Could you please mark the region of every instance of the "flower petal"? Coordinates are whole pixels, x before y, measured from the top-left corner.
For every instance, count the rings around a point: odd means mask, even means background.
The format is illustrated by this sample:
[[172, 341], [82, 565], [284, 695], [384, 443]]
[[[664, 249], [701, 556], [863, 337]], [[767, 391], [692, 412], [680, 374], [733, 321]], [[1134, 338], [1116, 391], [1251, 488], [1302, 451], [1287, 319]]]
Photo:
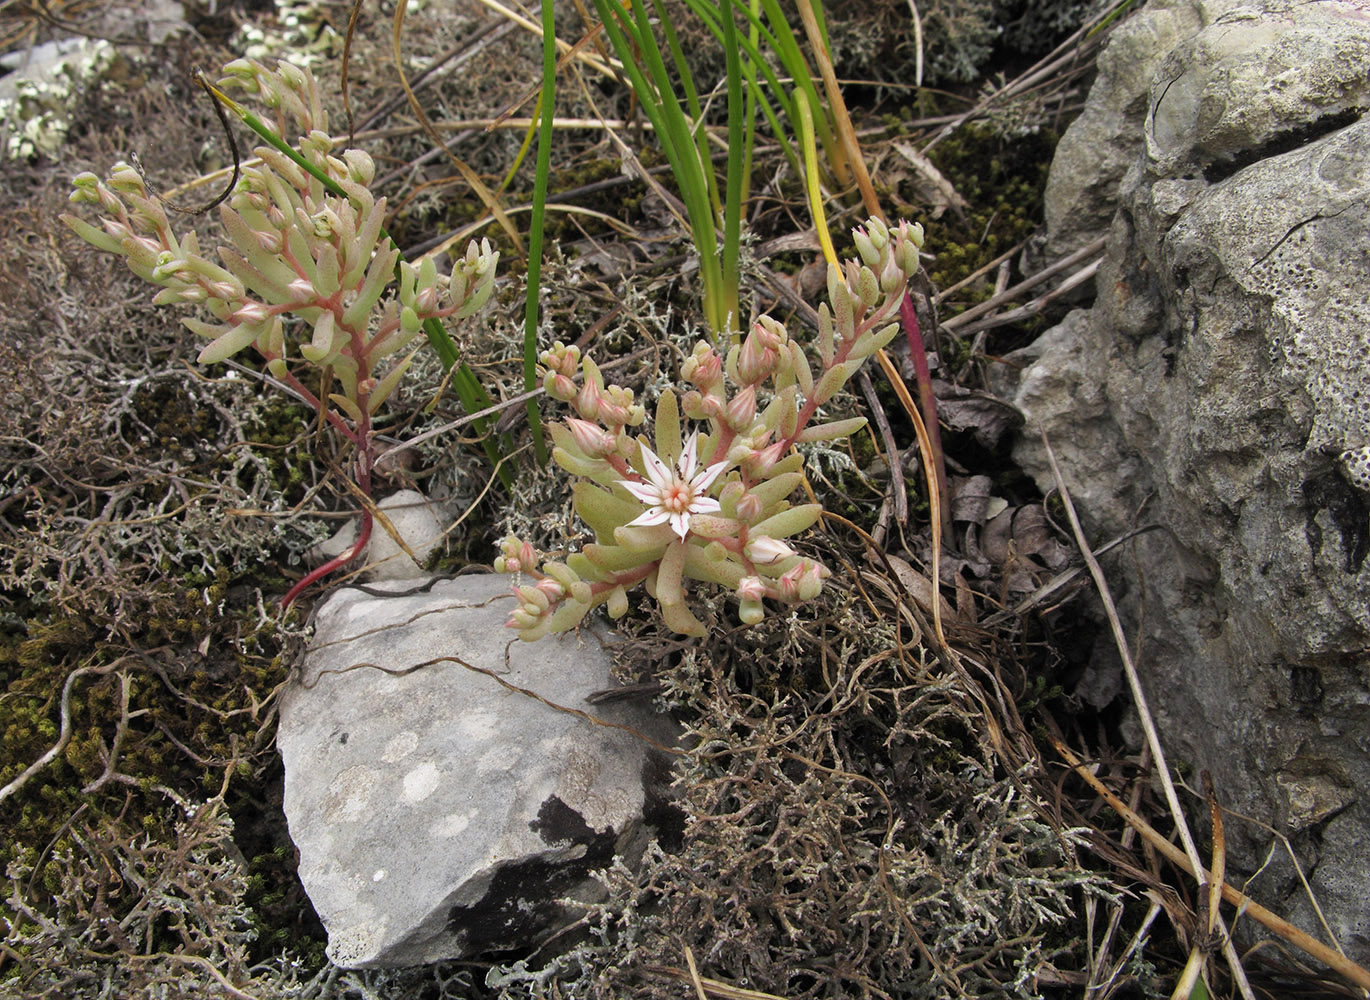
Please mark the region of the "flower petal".
[[654, 485], [645, 483], [638, 483], [630, 481], [618, 480], [616, 484], [622, 486], [641, 502], [650, 505], [659, 504], [661, 500], [661, 489]]
[[721, 511], [721, 506], [718, 500], [705, 496], [700, 496], [692, 499], [688, 506], [688, 512], [694, 514], [711, 513]]
[[702, 470], [690, 480], [690, 486], [692, 493], [702, 493], [710, 488], [716, 479], [720, 476], [727, 466], [727, 461], [721, 461]]
[[669, 515], [669, 520], [672, 528], [683, 542], [689, 533], [689, 515], [684, 512]]
[[698, 431], [692, 433], [685, 443], [677, 465], [680, 478], [689, 482], [694, 475], [698, 463], [697, 450]]
[[629, 522], [627, 526], [652, 526], [662, 524], [670, 520], [675, 528], [674, 516], [658, 506], [651, 509]]
[[672, 472], [652, 450], [644, 444], [640, 444], [640, 451], [648, 479], [660, 490], [666, 490], [673, 482], [675, 477]]

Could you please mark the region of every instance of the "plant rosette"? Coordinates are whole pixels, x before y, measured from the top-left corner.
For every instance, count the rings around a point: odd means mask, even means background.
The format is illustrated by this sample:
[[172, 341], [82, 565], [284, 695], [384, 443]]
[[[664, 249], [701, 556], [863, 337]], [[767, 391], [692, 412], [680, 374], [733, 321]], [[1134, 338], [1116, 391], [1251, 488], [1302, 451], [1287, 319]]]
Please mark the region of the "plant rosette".
[[803, 480], [803, 456], [793, 449], [799, 443], [841, 440], [866, 425], [864, 416], [815, 424], [814, 418], [865, 362], [899, 332], [898, 312], [909, 278], [917, 271], [924, 230], [907, 221], [891, 228], [874, 218], [852, 232], [859, 258], [828, 270], [828, 301], [820, 306], [816, 369], [801, 346], [770, 316], [759, 317], [744, 340], [723, 354], [700, 341], [680, 369], [685, 392], [663, 391], [656, 406], [653, 440], [629, 430], [644, 425], [647, 414], [629, 389], [606, 384], [595, 362], [559, 342], [540, 355], [540, 373], [546, 394], [571, 406], [577, 414], [549, 427], [555, 463], [579, 480], [572, 487], [573, 507], [597, 540], [562, 559], [542, 560], [532, 546], [514, 535], [504, 539], [494, 568], [526, 580], [514, 588], [519, 601], [507, 624], [529, 641], [576, 627], [591, 609], [603, 604], [612, 619], [628, 612], [628, 593], [641, 584], [659, 604], [666, 624], [677, 633], [701, 637], [707, 629], [687, 605], [688, 590], [696, 583], [724, 587], [737, 598], [741, 622], [754, 625], [766, 617], [766, 600], [791, 605], [816, 598], [830, 572], [822, 563], [797, 553], [788, 541], [813, 526], [823, 514], [820, 503], [792, 505], [789, 499]]

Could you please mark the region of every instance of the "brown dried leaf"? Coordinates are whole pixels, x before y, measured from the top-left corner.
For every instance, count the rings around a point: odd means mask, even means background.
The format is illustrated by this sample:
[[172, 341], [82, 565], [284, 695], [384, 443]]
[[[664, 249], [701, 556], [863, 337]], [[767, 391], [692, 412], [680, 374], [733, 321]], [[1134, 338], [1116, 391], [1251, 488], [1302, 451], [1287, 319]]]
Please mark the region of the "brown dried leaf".
[[989, 518], [994, 499], [991, 494], [993, 483], [989, 476], [977, 475], [968, 477], [950, 476], [949, 487], [951, 512], [953, 521], [982, 525]]
[[[930, 580], [906, 561], [896, 555], [887, 555], [886, 558], [905, 590], [926, 614], [931, 614], [934, 589]], [[940, 603], [940, 613], [943, 618], [949, 620], [956, 616], [953, 608], [939, 593], [936, 598]]]
[[1011, 405], [988, 393], [934, 380], [934, 391], [936, 395], [939, 420], [951, 430], [971, 432], [978, 443], [987, 448], [995, 448], [1006, 434], [1022, 423], [1021, 414]]

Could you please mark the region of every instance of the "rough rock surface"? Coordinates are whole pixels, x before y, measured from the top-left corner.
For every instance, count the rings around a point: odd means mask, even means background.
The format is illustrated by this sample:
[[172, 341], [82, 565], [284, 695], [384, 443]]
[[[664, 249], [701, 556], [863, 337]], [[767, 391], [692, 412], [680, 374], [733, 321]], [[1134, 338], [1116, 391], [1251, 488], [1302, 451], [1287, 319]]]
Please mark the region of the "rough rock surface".
[[[1046, 489], [1052, 480], [1035, 429], [1048, 431], [1076, 501], [1099, 542], [1145, 521], [1167, 527], [1138, 541], [1136, 559], [1114, 562], [1111, 575], [1139, 644], [1143, 680], [1163, 737], [1176, 759], [1211, 771], [1223, 803], [1292, 837], [1331, 925], [1349, 953], [1370, 960], [1370, 582], [1370, 513], [1353, 462], [1370, 440], [1370, 127], [1360, 110], [1370, 106], [1370, 12], [1362, 4], [1173, 0], [1151, 4], [1112, 38], [1083, 117], [1065, 133], [1047, 194], [1051, 245], [1064, 252], [1092, 237], [1107, 217], [1110, 238], [1093, 309], [1074, 313], [1016, 358], [1027, 366], [1011, 390], [1030, 421], [1015, 455]], [[1253, 891], [1311, 931], [1317, 929], [1288, 864], [1278, 854]], [[1254, 872], [1272, 842], [1271, 834], [1250, 823], [1228, 822], [1228, 870]], [[1102, 659], [1090, 693], [1104, 702], [1115, 688]]]
[[299, 855], [299, 876], [329, 934], [328, 955], [342, 967], [405, 966], [526, 945], [546, 930], [574, 918], [559, 901], [595, 895], [587, 873], [640, 851], [650, 822], [670, 815], [662, 795], [663, 757], [624, 729], [598, 726], [503, 685], [530, 689], [549, 701], [670, 742], [668, 727], [643, 704], [591, 707], [585, 696], [613, 686], [608, 653], [590, 631], [533, 644], [520, 643], [502, 626], [512, 604], [506, 576], [481, 575], [438, 581], [420, 592], [378, 598], [353, 589], [339, 591], [319, 610], [315, 637], [301, 673], [282, 696], [278, 742], [285, 764], [285, 811]]

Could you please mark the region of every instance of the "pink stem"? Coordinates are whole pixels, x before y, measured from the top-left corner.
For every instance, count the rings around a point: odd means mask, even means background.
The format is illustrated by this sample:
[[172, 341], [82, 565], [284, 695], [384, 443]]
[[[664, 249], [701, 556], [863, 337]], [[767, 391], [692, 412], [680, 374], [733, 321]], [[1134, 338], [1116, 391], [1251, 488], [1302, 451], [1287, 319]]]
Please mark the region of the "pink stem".
[[900, 307], [901, 317], [907, 338], [911, 357], [914, 367], [922, 416], [932, 449], [937, 482], [929, 487], [937, 489], [940, 495], [944, 537], [951, 538], [950, 508], [946, 491], [947, 483], [944, 454], [941, 443], [935, 396], [926, 354], [926, 350], [911, 295], [906, 291]]
[[306, 589], [317, 581], [352, 562], [362, 554], [369, 542], [373, 526], [373, 518], [369, 510], [363, 508], [361, 526], [357, 540], [348, 550], [310, 572], [293, 586], [282, 599], [282, 611], [288, 609], [292, 602]]

